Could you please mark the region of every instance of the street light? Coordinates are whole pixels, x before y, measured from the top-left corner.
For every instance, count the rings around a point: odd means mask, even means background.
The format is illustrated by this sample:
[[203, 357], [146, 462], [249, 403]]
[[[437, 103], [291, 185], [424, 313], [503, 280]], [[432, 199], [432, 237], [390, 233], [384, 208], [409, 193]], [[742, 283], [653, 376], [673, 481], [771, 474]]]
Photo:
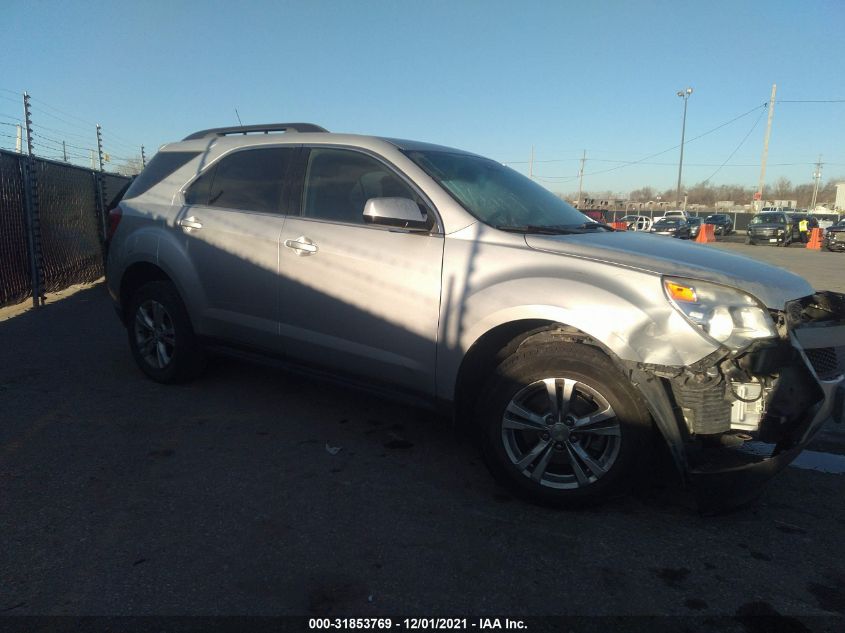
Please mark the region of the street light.
[[685, 130], [685, 125], [687, 109], [687, 104], [689, 96], [693, 93], [693, 89], [690, 86], [685, 89], [677, 92], [677, 96], [682, 98], [684, 101], [684, 105], [681, 140], [678, 178], [676, 200], [679, 203], [681, 194], [681, 184], [684, 148]]

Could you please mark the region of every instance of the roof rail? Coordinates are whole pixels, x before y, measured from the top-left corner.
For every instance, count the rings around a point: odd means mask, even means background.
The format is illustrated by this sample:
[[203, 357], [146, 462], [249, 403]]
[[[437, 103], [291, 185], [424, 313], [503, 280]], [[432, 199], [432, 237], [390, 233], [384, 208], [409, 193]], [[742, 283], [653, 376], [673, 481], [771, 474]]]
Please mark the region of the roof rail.
[[201, 139], [216, 136], [223, 136], [239, 134], [245, 135], [249, 133], [262, 133], [267, 134], [271, 132], [327, 132], [329, 131], [317, 125], [308, 123], [275, 123], [273, 124], [263, 124], [215, 128], [198, 131], [184, 138], [183, 141]]

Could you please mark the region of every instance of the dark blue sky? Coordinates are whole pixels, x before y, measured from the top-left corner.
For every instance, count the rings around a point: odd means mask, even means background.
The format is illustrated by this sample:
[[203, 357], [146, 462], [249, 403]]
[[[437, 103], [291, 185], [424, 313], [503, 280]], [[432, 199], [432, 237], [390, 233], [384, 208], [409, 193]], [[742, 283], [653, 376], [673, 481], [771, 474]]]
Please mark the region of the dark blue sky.
[[[679, 144], [682, 102], [674, 93], [690, 84], [695, 90], [689, 102], [687, 137], [692, 138], [767, 102], [773, 81], [778, 83], [778, 100], [845, 99], [845, 4], [840, 0], [792, 2], [362, 2], [193, 2], [153, 0], [146, 2], [9, 2], [0, 49], [0, 122], [12, 123], [21, 110], [16, 92], [32, 93], [36, 126], [41, 125], [45, 153], [61, 137], [82, 153], [95, 141], [88, 121], [102, 123], [106, 148], [115, 156], [134, 155], [136, 145], [145, 144], [150, 155], [158, 145], [202, 128], [236, 123], [235, 106], [244, 122], [312, 121], [332, 130], [412, 138], [473, 150], [526, 171], [532, 144], [535, 148], [535, 175], [553, 191], [573, 191], [580, 152], [587, 150], [585, 189], [625, 191], [638, 186], [673, 187], [677, 176], [677, 150], [611, 172], [606, 170]], [[766, 181], [785, 176], [798, 183], [810, 180], [817, 154], [823, 154], [825, 178], [845, 177], [845, 104], [777, 103]], [[760, 110], [686, 146], [684, 182], [691, 184], [711, 176], [752, 129]], [[712, 181], [756, 186], [765, 124], [764, 115], [728, 164]], [[0, 147], [14, 142], [0, 135]]]

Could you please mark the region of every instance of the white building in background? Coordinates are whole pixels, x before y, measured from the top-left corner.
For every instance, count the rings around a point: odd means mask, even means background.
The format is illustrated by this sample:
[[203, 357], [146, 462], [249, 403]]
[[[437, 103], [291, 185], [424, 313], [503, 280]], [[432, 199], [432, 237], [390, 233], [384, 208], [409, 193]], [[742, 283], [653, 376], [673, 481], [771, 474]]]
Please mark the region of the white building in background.
[[845, 182], [841, 182], [836, 184], [836, 194], [834, 208], [835, 211], [845, 211]]

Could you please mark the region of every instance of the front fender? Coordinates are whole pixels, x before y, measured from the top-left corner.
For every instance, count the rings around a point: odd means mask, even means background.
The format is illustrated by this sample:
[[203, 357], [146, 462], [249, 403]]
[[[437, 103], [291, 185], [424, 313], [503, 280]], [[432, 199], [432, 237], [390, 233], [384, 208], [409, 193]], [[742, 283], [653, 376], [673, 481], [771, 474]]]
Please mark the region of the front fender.
[[496, 244], [466, 240], [447, 240], [441, 324], [438, 340], [438, 397], [452, 400], [459, 368], [466, 354], [485, 334], [503, 325], [523, 320], [552, 322], [577, 328], [594, 339], [623, 361], [681, 367], [694, 363], [715, 351], [718, 347], [706, 339], [666, 301], [659, 275], [615, 265], [526, 249], [515, 240]]

